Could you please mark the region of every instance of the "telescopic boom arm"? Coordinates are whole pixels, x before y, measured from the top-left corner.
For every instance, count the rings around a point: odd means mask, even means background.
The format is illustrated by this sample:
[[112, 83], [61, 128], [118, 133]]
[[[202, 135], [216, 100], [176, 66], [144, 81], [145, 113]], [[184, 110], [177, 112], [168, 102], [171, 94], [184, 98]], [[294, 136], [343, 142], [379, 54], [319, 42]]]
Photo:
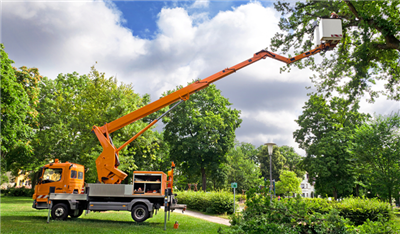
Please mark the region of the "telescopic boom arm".
[[[336, 46], [336, 44], [327, 43], [323, 43], [314, 49], [291, 58], [287, 58], [266, 50], [262, 50], [254, 54], [253, 57], [229, 68], [227, 68], [204, 79], [193, 83], [153, 102], [120, 118], [115, 120], [100, 127], [95, 126], [91, 129], [96, 135], [100, 142], [103, 148], [103, 151], [97, 159], [96, 162], [98, 176], [98, 180], [103, 183], [118, 184], [128, 176], [125, 173], [118, 169], [119, 163], [118, 155], [120, 151], [144, 132], [160, 120], [166, 113], [156, 119], [117, 149], [113, 144], [110, 134], [126, 126], [178, 101], [180, 101], [178, 104], [189, 99], [190, 95], [209, 86], [210, 84], [262, 59], [269, 57], [283, 62], [289, 64], [318, 53], [322, 51], [330, 50]], [[169, 111], [173, 109], [172, 107]]]

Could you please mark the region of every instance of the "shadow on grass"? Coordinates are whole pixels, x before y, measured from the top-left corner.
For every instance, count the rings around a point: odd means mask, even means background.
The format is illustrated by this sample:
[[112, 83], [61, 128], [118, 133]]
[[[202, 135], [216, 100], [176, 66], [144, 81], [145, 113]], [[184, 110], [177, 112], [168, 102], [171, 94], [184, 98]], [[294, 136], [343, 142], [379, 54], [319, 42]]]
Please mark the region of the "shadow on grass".
[[[52, 220], [50, 217], [50, 224], [60, 222], [58, 223], [63, 223], [67, 222], [83, 224], [86, 223], [94, 224], [98, 223], [102, 225], [107, 224], [119, 225], [124, 224], [124, 225], [143, 226], [149, 226], [147, 227], [163, 225], [165, 223], [157, 222], [146, 222], [138, 223], [133, 221], [129, 221], [107, 220], [101, 219], [83, 218], [85, 219], [79, 218], [67, 218], [67, 219], [63, 221], [59, 220]], [[15, 215], [10, 216], [6, 215], [2, 215], [1, 217], [1, 221], [3, 222], [7, 222], [8, 224], [13, 223], [19, 223], [22, 221], [28, 222], [30, 221], [36, 223], [43, 223], [43, 224], [47, 223], [47, 215], [46, 217], [42, 216], [27, 216], [19, 215], [21, 216]]]
[[30, 198], [26, 197], [15, 198], [17, 197], [12, 197], [12, 199], [10, 199], [10, 197], [5, 196], [1, 196], [1, 203], [6, 204], [20, 204], [30, 202], [34, 203], [32, 202], [34, 201]]

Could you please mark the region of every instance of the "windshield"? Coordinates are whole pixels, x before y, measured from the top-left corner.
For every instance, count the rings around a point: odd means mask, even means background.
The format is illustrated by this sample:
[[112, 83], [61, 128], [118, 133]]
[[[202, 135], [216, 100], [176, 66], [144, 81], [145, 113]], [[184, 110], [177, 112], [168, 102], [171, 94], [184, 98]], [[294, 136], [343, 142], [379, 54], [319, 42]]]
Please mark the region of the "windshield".
[[46, 183], [60, 181], [61, 179], [62, 173], [62, 169], [52, 169], [48, 168], [44, 171], [42, 183]]

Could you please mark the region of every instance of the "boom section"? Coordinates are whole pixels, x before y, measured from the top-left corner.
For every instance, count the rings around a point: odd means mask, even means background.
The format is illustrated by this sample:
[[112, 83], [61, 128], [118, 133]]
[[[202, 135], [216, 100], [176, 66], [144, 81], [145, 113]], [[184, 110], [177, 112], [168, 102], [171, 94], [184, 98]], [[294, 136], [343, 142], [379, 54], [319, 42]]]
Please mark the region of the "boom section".
[[198, 91], [207, 87], [212, 83], [225, 77], [247, 66], [267, 57], [289, 64], [318, 53], [325, 50], [333, 48], [336, 44], [325, 43], [320, 45], [316, 48], [291, 58], [287, 58], [285, 57], [266, 50], [262, 50], [254, 54], [253, 57], [236, 65], [218, 72], [202, 80], [193, 83], [185, 87], [155, 101], [139, 109], [117, 119], [99, 128], [104, 135], [106, 132], [111, 133], [118, 130], [159, 110], [180, 100], [188, 100], [190, 95], [197, 91]]

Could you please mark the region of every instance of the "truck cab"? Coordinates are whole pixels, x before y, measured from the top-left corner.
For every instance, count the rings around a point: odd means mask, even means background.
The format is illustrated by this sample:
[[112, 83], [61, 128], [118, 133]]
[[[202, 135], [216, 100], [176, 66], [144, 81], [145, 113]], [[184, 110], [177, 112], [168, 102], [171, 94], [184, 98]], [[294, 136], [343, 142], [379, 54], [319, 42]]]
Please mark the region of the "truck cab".
[[50, 193], [57, 193], [80, 194], [84, 186], [84, 166], [78, 164], [67, 162], [61, 163], [57, 158], [54, 163], [48, 164], [40, 168], [36, 179], [37, 183], [35, 187], [35, 191], [32, 199], [34, 200], [33, 204], [33, 208], [40, 209], [48, 209], [48, 198]]

